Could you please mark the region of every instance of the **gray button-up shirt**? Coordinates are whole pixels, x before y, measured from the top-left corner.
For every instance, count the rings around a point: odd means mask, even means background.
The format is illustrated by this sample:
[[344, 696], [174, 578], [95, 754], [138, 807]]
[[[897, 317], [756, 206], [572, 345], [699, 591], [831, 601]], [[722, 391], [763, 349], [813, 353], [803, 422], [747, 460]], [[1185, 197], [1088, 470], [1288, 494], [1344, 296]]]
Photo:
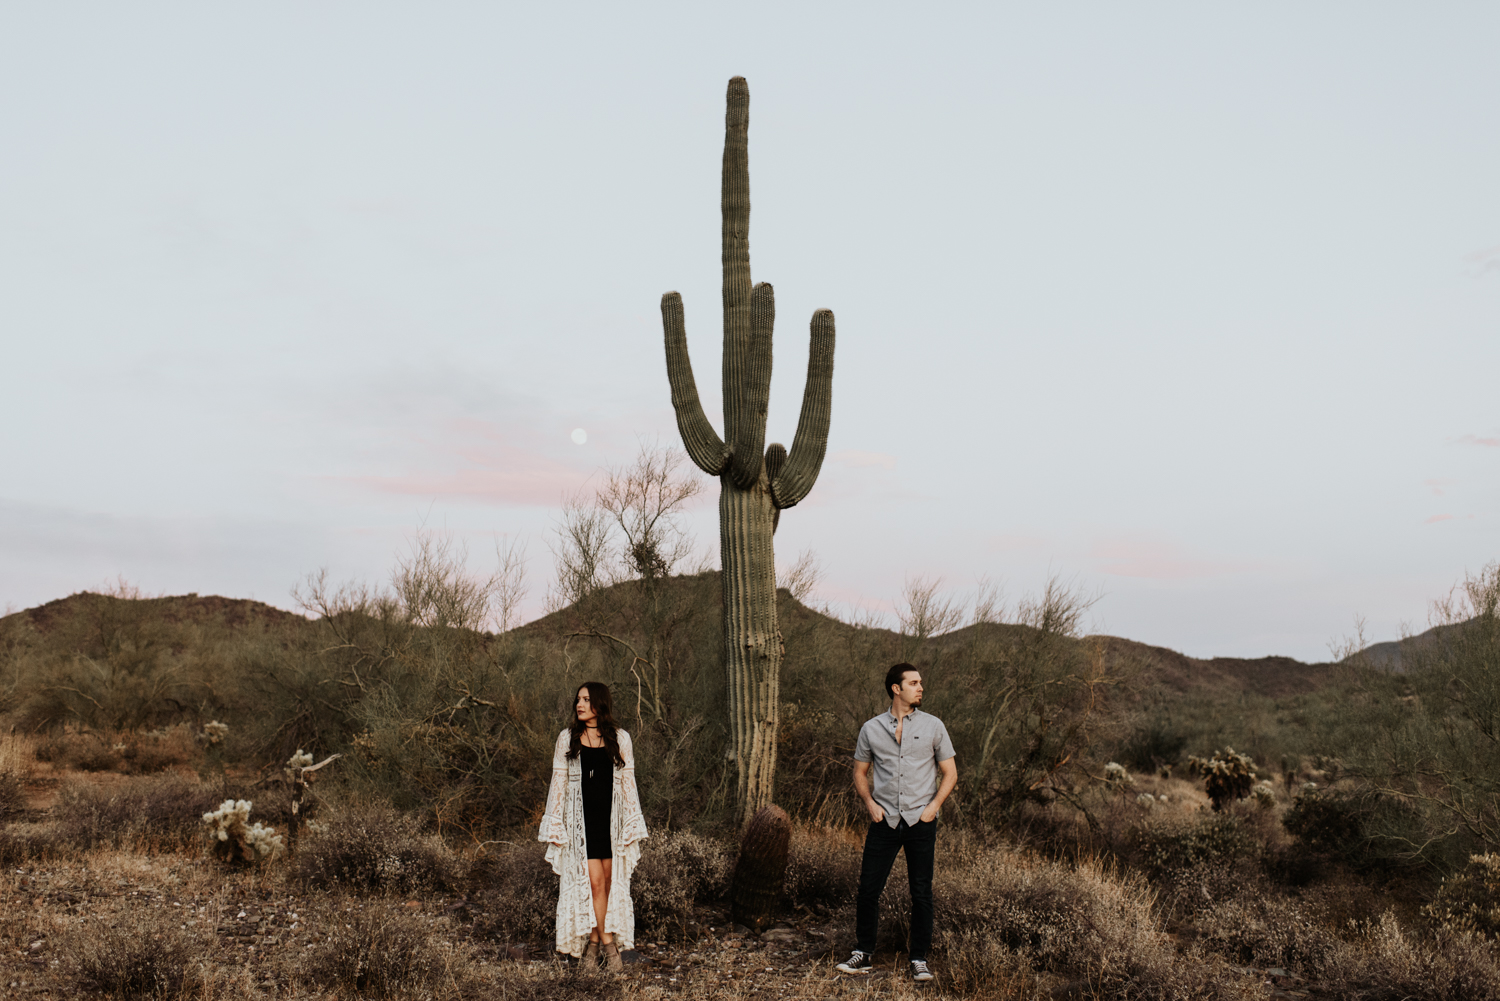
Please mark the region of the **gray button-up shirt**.
[[886, 824], [895, 829], [903, 818], [910, 826], [918, 823], [922, 813], [935, 797], [940, 784], [940, 774], [937, 764], [956, 756], [947, 731], [940, 719], [917, 708], [904, 718], [901, 743], [896, 742], [897, 719], [888, 711], [866, 722], [861, 729], [855, 751], [855, 761], [871, 762], [872, 797], [884, 810]]

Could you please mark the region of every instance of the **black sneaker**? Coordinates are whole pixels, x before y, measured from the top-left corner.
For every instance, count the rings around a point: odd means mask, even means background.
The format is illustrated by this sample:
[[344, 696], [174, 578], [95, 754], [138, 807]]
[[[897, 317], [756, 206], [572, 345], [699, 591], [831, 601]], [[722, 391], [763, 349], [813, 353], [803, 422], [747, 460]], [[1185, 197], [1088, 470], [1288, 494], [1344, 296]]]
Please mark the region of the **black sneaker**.
[[841, 973], [853, 975], [861, 975], [871, 973], [874, 969], [871, 954], [855, 949], [849, 959], [837, 965], [836, 969]]
[[925, 960], [911, 960], [910, 965], [911, 979], [915, 982], [920, 983], [924, 983], [934, 979], [934, 975], [930, 970]]

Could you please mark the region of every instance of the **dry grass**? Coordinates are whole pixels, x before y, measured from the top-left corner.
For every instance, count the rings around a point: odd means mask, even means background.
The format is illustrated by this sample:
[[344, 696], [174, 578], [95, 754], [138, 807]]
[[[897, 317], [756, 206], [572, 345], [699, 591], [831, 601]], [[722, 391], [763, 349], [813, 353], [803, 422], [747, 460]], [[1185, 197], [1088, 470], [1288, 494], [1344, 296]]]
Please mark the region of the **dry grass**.
[[31, 775], [35, 765], [38, 740], [35, 736], [13, 733], [0, 734], [0, 774], [8, 774], [23, 780]]
[[[882, 974], [864, 982], [840, 978], [831, 968], [852, 944], [852, 899], [858, 878], [862, 829], [798, 828], [794, 836], [787, 883], [788, 922], [765, 941], [732, 933], [722, 898], [734, 851], [723, 842], [683, 831], [653, 834], [634, 879], [640, 959], [617, 981], [550, 958], [556, 879], [527, 830], [479, 854], [461, 855], [402, 815], [383, 809], [335, 809], [326, 829], [304, 840], [299, 857], [246, 872], [229, 871], [204, 852], [196, 795], [215, 799], [217, 787], [175, 776], [74, 777], [48, 817], [0, 827], [0, 898], [25, 904], [0, 911], [0, 986], [62, 994], [88, 991], [112, 997], [278, 998], [299, 996], [570, 1001], [587, 997], [743, 999], [769, 995], [791, 999], [915, 996], [899, 974], [909, 914], [903, 863], [897, 862], [882, 905]], [[1275, 832], [1275, 811], [1211, 815], [1185, 794], [1177, 805], [1169, 791], [1168, 807], [1142, 808], [1131, 795], [1089, 800], [1100, 842], [1136, 847], [1125, 861], [1067, 860], [946, 827], [940, 834], [935, 890], [938, 924], [933, 960], [940, 979], [928, 995], [1015, 999], [1039, 997], [1175, 999], [1264, 997], [1263, 978], [1244, 970], [1282, 969], [1301, 987], [1327, 997], [1480, 999], [1500, 996], [1500, 961], [1494, 945], [1462, 922], [1398, 909], [1353, 876], [1317, 881], [1290, 896], [1265, 861], [1288, 846]], [[1454, 915], [1491, 907], [1483, 866], [1445, 891]], [[1058, 831], [1072, 831], [1082, 815], [1070, 810], [1054, 819]]]

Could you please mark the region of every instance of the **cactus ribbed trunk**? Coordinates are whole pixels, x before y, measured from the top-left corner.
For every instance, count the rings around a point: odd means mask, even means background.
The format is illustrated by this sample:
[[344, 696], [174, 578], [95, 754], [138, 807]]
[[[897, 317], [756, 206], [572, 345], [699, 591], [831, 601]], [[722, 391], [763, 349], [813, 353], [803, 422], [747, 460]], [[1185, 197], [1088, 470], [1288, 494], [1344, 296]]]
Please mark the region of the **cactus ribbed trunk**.
[[781, 640], [776, 617], [774, 552], [772, 542], [774, 511], [764, 474], [750, 490], [739, 489], [726, 474], [723, 478], [719, 506], [721, 533], [721, 584], [723, 600], [723, 661], [727, 671], [732, 744], [738, 768], [737, 800], [748, 814], [772, 802], [779, 719], [779, 676], [781, 660]]
[[807, 382], [799, 422], [790, 453], [775, 442], [765, 449], [775, 309], [773, 288], [767, 283], [752, 285], [749, 259], [748, 86], [737, 76], [728, 85], [721, 199], [723, 290], [723, 370], [724, 436], [721, 440], [702, 410], [688, 354], [682, 300], [676, 291], [663, 295], [662, 304], [667, 368], [678, 425], [688, 455], [705, 473], [721, 477], [720, 538], [723, 605], [723, 655], [729, 698], [730, 735], [738, 777], [737, 798], [742, 821], [772, 802], [779, 719], [779, 675], [783, 651], [776, 616], [775, 564], [772, 537], [781, 511], [803, 500], [815, 483], [825, 453], [830, 418], [834, 328], [833, 314], [824, 308], [813, 313]]

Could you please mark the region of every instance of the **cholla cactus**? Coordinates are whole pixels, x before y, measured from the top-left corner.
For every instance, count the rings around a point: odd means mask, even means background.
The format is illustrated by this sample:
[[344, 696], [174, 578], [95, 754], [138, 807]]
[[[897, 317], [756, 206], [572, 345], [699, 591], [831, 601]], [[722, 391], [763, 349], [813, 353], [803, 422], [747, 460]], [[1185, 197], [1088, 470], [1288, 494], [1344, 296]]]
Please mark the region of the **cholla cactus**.
[[1299, 796], [1307, 794], [1316, 793], [1319, 788], [1318, 783], [1311, 781], [1307, 781], [1302, 783], [1299, 789]]
[[230, 728], [227, 724], [215, 720], [205, 724], [199, 738], [203, 742], [211, 746], [221, 745], [224, 741]]
[[1210, 798], [1214, 812], [1221, 811], [1226, 804], [1246, 797], [1250, 794], [1255, 783], [1255, 766], [1252, 758], [1234, 751], [1232, 747], [1227, 747], [1222, 751], [1217, 751], [1207, 760], [1193, 756], [1188, 757], [1189, 771], [1206, 776], [1206, 791]]
[[306, 768], [314, 763], [313, 755], [299, 749], [288, 761], [283, 773], [290, 779], [295, 778], [298, 769]]
[[229, 863], [248, 864], [273, 859], [281, 854], [284, 849], [283, 839], [274, 829], [259, 822], [249, 824], [249, 816], [253, 805], [251, 801], [226, 799], [217, 810], [203, 814], [203, 822], [210, 827], [214, 854]]
[[1107, 785], [1112, 788], [1121, 789], [1134, 783], [1134, 779], [1125, 767], [1112, 761], [1105, 765], [1104, 772], [1104, 778]]
[[1275, 806], [1277, 800], [1273, 785], [1267, 781], [1260, 781], [1253, 786], [1251, 792], [1258, 806], [1263, 809], [1269, 809]]
[[1149, 810], [1154, 808], [1157, 801], [1150, 793], [1142, 793], [1136, 797], [1137, 804]]

